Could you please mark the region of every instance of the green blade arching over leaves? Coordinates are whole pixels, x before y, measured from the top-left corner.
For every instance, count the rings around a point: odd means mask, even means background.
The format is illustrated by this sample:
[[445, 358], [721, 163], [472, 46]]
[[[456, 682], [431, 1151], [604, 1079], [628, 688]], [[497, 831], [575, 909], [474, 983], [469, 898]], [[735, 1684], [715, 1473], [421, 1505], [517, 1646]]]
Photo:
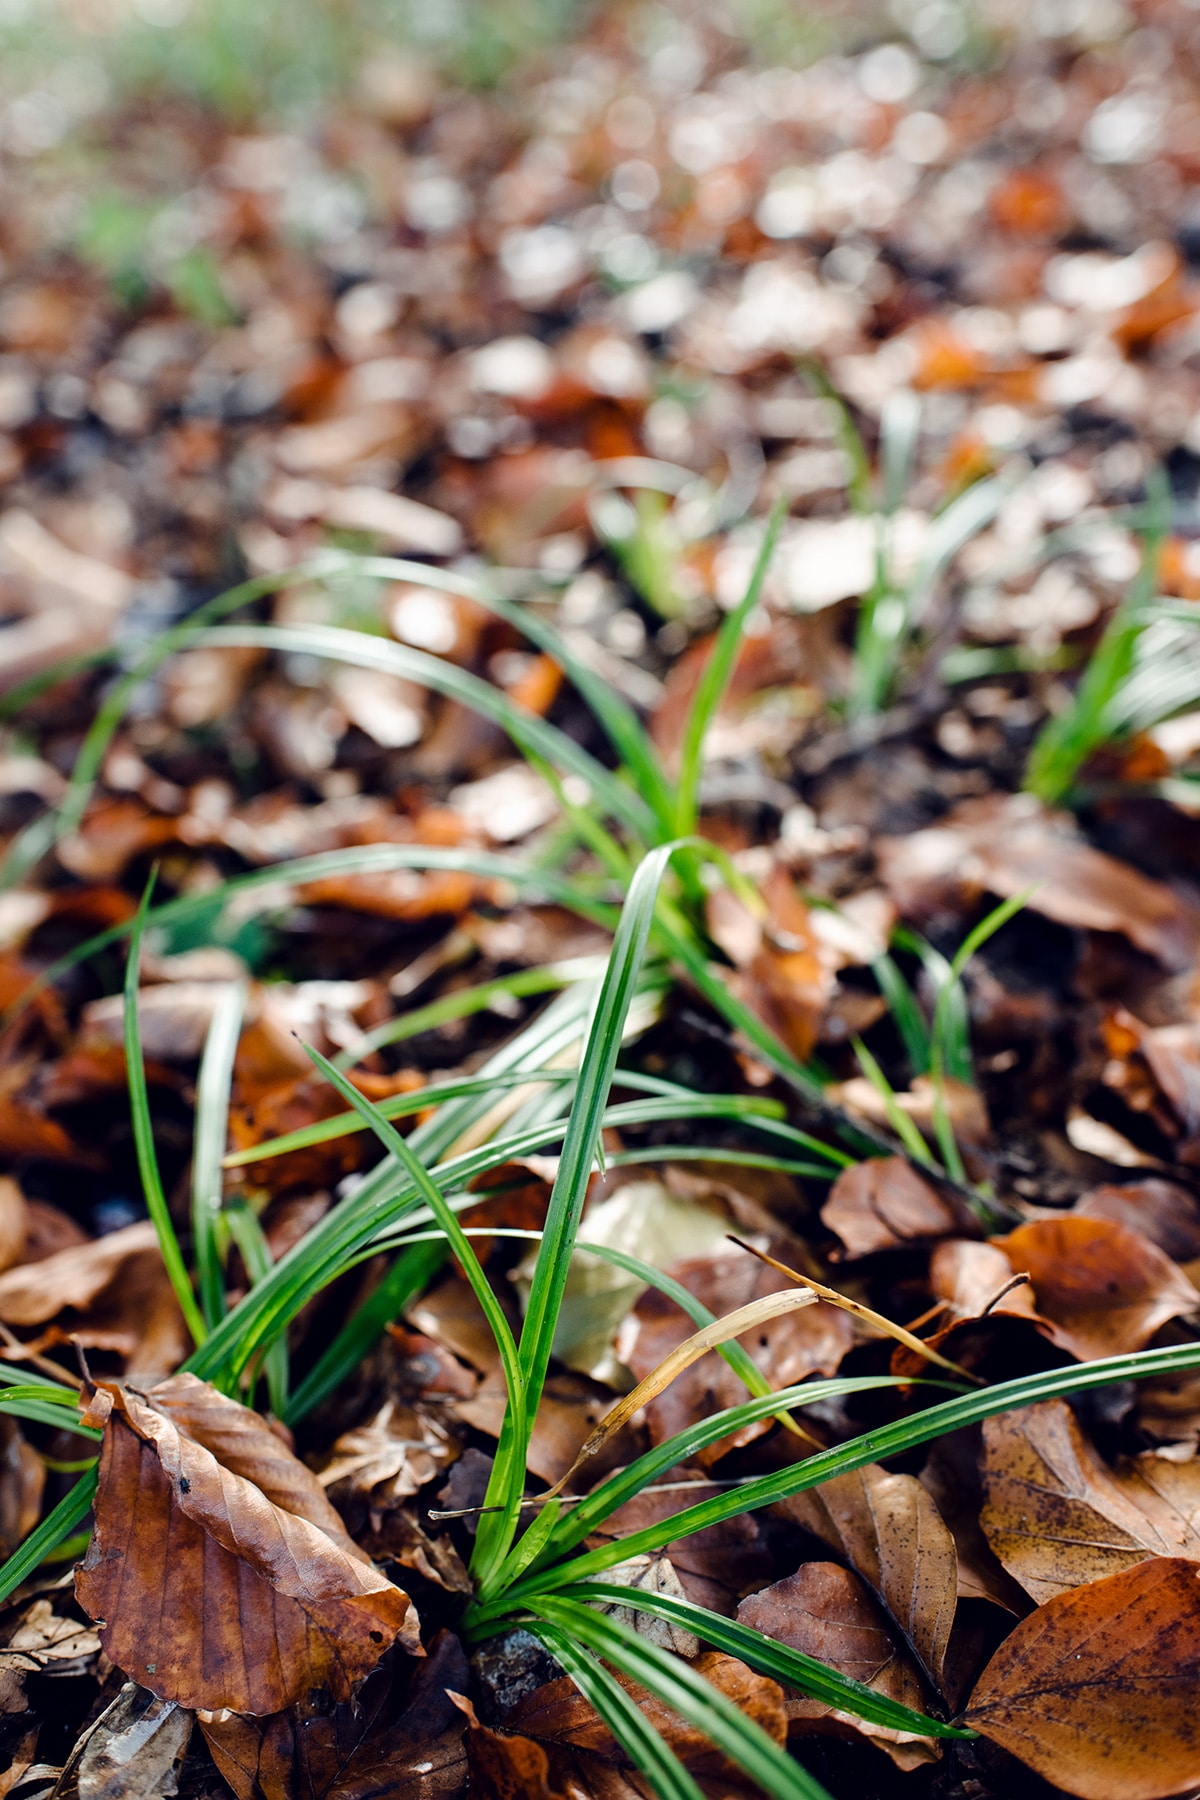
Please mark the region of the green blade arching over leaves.
[[788, 1647], [749, 1626], [688, 1601], [626, 1587], [583, 1583], [561, 1591], [563, 1597], [624, 1607], [679, 1625], [715, 1648], [739, 1659], [759, 1672], [866, 1721], [892, 1729], [940, 1737], [971, 1739], [978, 1734], [934, 1719], [889, 1698], [812, 1657]]

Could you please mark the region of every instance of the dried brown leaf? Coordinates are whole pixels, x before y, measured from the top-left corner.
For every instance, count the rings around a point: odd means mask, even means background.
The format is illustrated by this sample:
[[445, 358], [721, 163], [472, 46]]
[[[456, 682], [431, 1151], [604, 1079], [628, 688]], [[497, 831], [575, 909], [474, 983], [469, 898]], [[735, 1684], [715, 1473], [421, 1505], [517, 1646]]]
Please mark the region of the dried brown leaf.
[[1090, 1446], [1066, 1402], [1050, 1401], [985, 1421], [983, 1471], [986, 1499], [980, 1522], [990, 1545], [1003, 1564], [1037, 1602], [1131, 1566], [1150, 1556], [1182, 1556], [1200, 1562], [1200, 1461], [1178, 1464], [1153, 1454], [1134, 1458], [1112, 1472]]
[[[738, 1619], [791, 1648], [813, 1656], [892, 1699], [921, 1710], [927, 1698], [914, 1661], [900, 1642], [898, 1633], [858, 1575], [832, 1562], [805, 1563], [796, 1573], [743, 1600], [736, 1611]], [[792, 1721], [829, 1721], [872, 1738], [906, 1769], [937, 1758], [932, 1741], [867, 1723], [852, 1715], [837, 1713], [822, 1702], [791, 1696], [787, 1705]]]
[[844, 1170], [835, 1181], [821, 1210], [822, 1222], [840, 1238], [850, 1259], [909, 1243], [942, 1238], [962, 1231], [962, 1222], [956, 1210], [901, 1157], [872, 1158]]
[[1053, 1598], [1015, 1628], [982, 1673], [963, 1721], [1011, 1752], [1057, 1786], [1085, 1800], [1162, 1800], [1200, 1782], [1200, 1710], [1196, 1703], [1200, 1671], [1200, 1568], [1181, 1558], [1156, 1558]]
[[957, 1599], [957, 1560], [954, 1541], [932, 1497], [914, 1476], [889, 1474], [876, 1465], [868, 1465], [782, 1502], [778, 1510], [822, 1540], [847, 1561], [873, 1591], [935, 1688], [940, 1688]]
[[315, 1479], [259, 1416], [185, 1375], [161, 1384], [143, 1396], [105, 1383], [98, 1388], [86, 1417], [104, 1426], [94, 1532], [86, 1561], [77, 1572], [77, 1595], [87, 1611], [100, 1621], [103, 1647], [115, 1663], [161, 1697], [194, 1708], [264, 1714], [279, 1711], [316, 1687], [344, 1699], [393, 1641], [418, 1649], [415, 1615], [406, 1594], [376, 1574], [350, 1544]]

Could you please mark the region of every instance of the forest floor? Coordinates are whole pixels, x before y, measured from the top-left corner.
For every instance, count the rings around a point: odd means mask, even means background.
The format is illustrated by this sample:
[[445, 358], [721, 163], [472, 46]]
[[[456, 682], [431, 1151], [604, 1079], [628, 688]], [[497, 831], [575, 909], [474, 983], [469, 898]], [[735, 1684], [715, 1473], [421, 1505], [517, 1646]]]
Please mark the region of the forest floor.
[[[128, 1097], [135, 1018], [163, 1190], [209, 1330], [378, 1177], [382, 1146], [363, 1128], [254, 1153], [345, 1111], [305, 1044], [352, 1071], [356, 1088], [435, 1143], [443, 1085], [474, 1084], [475, 1112], [436, 1148], [506, 1144], [544, 1089], [497, 1076], [510, 1046], [603, 972], [644, 814], [698, 770], [699, 832], [724, 860], [666, 878], [719, 986], [762, 1030], [750, 1036], [664, 947], [633, 1009], [581, 1234], [668, 1275], [717, 1316], [789, 1285], [729, 1233], [846, 1297], [771, 1316], [743, 1341], [766, 1383], [903, 1376], [800, 1409], [801, 1439], [767, 1415], [683, 1460], [667, 1481], [723, 1493], [947, 1398], [922, 1373], [976, 1387], [1062, 1375], [1041, 1398], [680, 1539], [621, 1580], [646, 1579], [978, 1737], [938, 1739], [853, 1717], [661, 1622], [654, 1642], [695, 1665], [835, 1800], [1140, 1800], [1200, 1789], [1200, 50], [1200, 12], [1183, 0], [978, 6], [926, 0], [806, 61], [685, 8], [616, 7], [494, 90], [459, 85], [393, 46], [369, 56], [353, 93], [306, 126], [223, 119], [176, 92], [126, 98], [78, 119], [52, 84], [7, 107], [0, 309], [0, 1325], [13, 1410], [0, 1410], [0, 1548], [10, 1556], [96, 1453], [21, 1382], [81, 1385], [106, 1446], [96, 1531], [153, 1514], [144, 1462], [167, 1426], [214, 1463], [192, 1389], [153, 1390], [193, 1352]], [[347, 1256], [228, 1390], [280, 1422], [219, 1469], [236, 1539], [245, 1486], [412, 1607], [356, 1701], [169, 1677], [141, 1649], [238, 1623], [246, 1669], [263, 1656], [250, 1607], [170, 1585], [184, 1536], [126, 1548], [134, 1615], [87, 1603], [105, 1577], [81, 1515], [0, 1612], [0, 1795], [429, 1800], [463, 1793], [619, 1800], [656, 1791], [533, 1636], [463, 1643], [475, 1535], [505, 1411], [503, 1362], [462, 1266], [424, 1245], [423, 1279], [392, 1289], [386, 1254]], [[531, 1493], [568, 1475], [596, 1422], [696, 1328], [670, 1294], [591, 1256], [574, 1261], [527, 1461]], [[469, 1226], [505, 1318], [520, 1328], [563, 1136], [497, 1156]], [[714, 1351], [643, 1405], [594, 1462], [604, 1475], [746, 1396]], [[705, 1796], [788, 1792], [754, 1777], [632, 1685]], [[642, 1531], [690, 1501], [662, 1486], [601, 1522], [589, 1548]], [[723, 619], [745, 628], [702, 744], [690, 732]], [[152, 870], [156, 884], [134, 1008], [122, 1002], [127, 939]], [[606, 694], [646, 725], [651, 774], [604, 734]], [[266, 1480], [266, 1443], [295, 1456], [308, 1511]], [[761, 1101], [816, 1148], [761, 1138], [745, 1122]], [[876, 1317], [914, 1331], [953, 1366], [930, 1367]], [[1128, 1377], [1089, 1389], [1072, 1374], [1110, 1357]], [[240, 612], [210, 603], [249, 580]]]

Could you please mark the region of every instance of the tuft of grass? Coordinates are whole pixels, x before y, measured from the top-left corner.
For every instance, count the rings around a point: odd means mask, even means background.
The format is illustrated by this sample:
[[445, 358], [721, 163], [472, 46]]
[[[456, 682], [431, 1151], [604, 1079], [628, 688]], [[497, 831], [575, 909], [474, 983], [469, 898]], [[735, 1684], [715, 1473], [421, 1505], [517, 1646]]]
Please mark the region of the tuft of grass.
[[848, 494], [853, 510], [873, 523], [875, 534], [875, 571], [872, 585], [860, 603], [856, 626], [853, 675], [846, 708], [853, 719], [880, 714], [893, 698], [903, 671], [904, 654], [920, 628], [935, 589], [960, 551], [992, 522], [1012, 487], [1000, 476], [981, 478], [957, 493], [949, 493], [931, 523], [919, 562], [911, 572], [901, 573], [895, 551], [896, 521], [914, 473], [920, 430], [920, 403], [915, 395], [904, 390], [892, 397], [884, 408], [880, 424], [879, 477], [873, 476], [869, 454], [847, 403], [818, 364], [807, 364], [804, 371], [812, 386], [834, 409], [838, 440], [850, 467]]
[[1159, 564], [1170, 521], [1170, 491], [1165, 475], [1158, 470], [1147, 484], [1147, 502], [1138, 526], [1142, 542], [1142, 565], [1126, 599], [1112, 616], [1080, 678], [1069, 704], [1042, 727], [1030, 752], [1023, 786], [1050, 806], [1070, 799], [1079, 770], [1096, 751], [1109, 744], [1119, 744], [1200, 702], [1200, 624], [1195, 607], [1158, 599]]

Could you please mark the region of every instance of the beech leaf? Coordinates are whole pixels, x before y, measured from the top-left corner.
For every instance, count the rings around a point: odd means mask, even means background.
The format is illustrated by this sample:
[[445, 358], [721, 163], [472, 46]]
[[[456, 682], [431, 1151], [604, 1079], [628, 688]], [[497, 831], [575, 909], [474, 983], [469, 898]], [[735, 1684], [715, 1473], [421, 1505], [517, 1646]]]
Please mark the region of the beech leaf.
[[393, 1642], [418, 1652], [417, 1617], [406, 1594], [379, 1575], [350, 1542], [317, 1482], [260, 1416], [190, 1376], [176, 1376], [143, 1393], [99, 1383], [84, 1419], [104, 1428], [92, 1543], [75, 1579], [79, 1603], [100, 1623], [101, 1644], [116, 1665], [159, 1697], [190, 1708], [263, 1714], [281, 1711], [315, 1688], [344, 1700]]
[[1057, 1594], [1131, 1566], [1152, 1555], [1181, 1556], [1200, 1562], [1200, 1462], [1179, 1464], [1152, 1453], [1132, 1459], [1113, 1472], [1091, 1448], [1066, 1402], [1050, 1401], [985, 1421], [983, 1473], [987, 1501], [980, 1518], [984, 1533], [1003, 1565], [1039, 1604]]
[[984, 1670], [962, 1722], [1001, 1745], [1060, 1788], [1085, 1800], [1162, 1800], [1200, 1783], [1200, 1567], [1182, 1558], [1156, 1558], [1055, 1597], [1016, 1626]]
[[778, 1508], [845, 1558], [876, 1594], [935, 1687], [940, 1687], [957, 1601], [957, 1555], [953, 1538], [932, 1497], [916, 1478], [869, 1465], [792, 1497]]
[[1200, 1307], [1200, 1294], [1183, 1273], [1149, 1238], [1107, 1219], [1068, 1215], [1024, 1224], [1004, 1238], [993, 1240], [1004, 1252], [1014, 1273], [1027, 1273], [1032, 1281], [1039, 1315], [1053, 1326], [1056, 1340], [1084, 1361], [1143, 1349], [1163, 1323]]

